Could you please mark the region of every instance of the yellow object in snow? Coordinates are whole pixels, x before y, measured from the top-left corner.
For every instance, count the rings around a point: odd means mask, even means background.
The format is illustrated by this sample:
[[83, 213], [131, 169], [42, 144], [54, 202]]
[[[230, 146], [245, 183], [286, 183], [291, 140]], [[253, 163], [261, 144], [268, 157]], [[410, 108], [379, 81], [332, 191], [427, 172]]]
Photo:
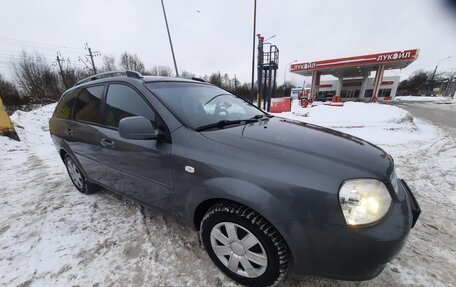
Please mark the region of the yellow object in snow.
[[5, 109], [2, 101], [0, 96], [0, 134], [8, 134], [14, 132], [14, 128], [10, 119]]

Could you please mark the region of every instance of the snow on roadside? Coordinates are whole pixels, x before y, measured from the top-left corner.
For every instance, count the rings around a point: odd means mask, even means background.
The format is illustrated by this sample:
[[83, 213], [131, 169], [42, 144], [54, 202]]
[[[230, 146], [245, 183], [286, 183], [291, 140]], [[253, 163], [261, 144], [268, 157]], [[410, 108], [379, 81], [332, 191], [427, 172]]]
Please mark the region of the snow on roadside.
[[277, 116], [296, 120], [314, 124], [334, 129], [359, 137], [377, 144], [403, 144], [411, 141], [424, 140], [429, 140], [436, 136], [436, 130], [430, 125], [415, 119], [411, 116], [409, 112], [397, 107], [375, 103], [345, 102], [343, 107], [325, 105], [319, 104], [315, 106], [306, 108], [302, 108], [297, 101], [293, 101], [291, 112], [287, 112], [275, 114]]
[[29, 147], [31, 149], [44, 160], [54, 159], [46, 162], [49, 166], [51, 164], [54, 166], [61, 166], [61, 162], [54, 160], [58, 158], [58, 157], [49, 133], [48, 122], [55, 108], [55, 104], [51, 104], [28, 112], [21, 111], [17, 111], [10, 117], [13, 123], [16, 131], [22, 143]]
[[12, 122], [13, 122], [18, 134], [22, 141], [28, 143], [32, 143], [36, 146], [45, 145], [47, 146], [53, 143], [49, 135], [48, 122], [55, 108], [55, 104], [51, 104], [42, 107], [38, 109], [27, 112], [21, 111], [16, 111], [11, 117]]
[[448, 103], [452, 102], [452, 99], [448, 97], [438, 96], [397, 96], [393, 99], [397, 101], [412, 102], [448, 102]]

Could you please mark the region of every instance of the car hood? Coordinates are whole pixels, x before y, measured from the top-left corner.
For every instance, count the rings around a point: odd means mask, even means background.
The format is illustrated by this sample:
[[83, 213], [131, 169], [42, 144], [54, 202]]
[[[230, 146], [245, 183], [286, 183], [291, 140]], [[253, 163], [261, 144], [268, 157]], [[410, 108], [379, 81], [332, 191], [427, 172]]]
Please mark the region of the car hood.
[[312, 169], [323, 171], [332, 174], [337, 178], [372, 177], [387, 181], [393, 169], [392, 159], [387, 153], [378, 147], [368, 142], [353, 136], [330, 129], [297, 121], [276, 117], [261, 120], [257, 122], [221, 129], [203, 132], [204, 136], [220, 143], [229, 145], [247, 151], [259, 154], [266, 157], [274, 157], [284, 162]]

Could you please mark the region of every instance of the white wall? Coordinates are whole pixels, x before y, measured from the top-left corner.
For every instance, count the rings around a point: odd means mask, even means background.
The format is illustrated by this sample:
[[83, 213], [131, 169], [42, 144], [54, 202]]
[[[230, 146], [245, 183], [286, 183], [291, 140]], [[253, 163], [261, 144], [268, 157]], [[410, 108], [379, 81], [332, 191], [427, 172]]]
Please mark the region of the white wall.
[[[392, 81], [394, 83], [387, 85], [381, 85], [379, 89], [391, 89], [391, 96], [394, 97], [398, 87], [400, 80], [400, 76], [388, 76], [383, 78], [382, 82]], [[342, 86], [342, 90], [361, 90], [362, 77], [358, 79], [344, 79]], [[336, 92], [338, 80], [331, 80], [327, 81], [320, 81], [320, 87], [319, 91], [321, 92], [328, 91], [332, 91]], [[367, 88], [372, 90], [374, 87], [374, 77], [368, 79]], [[331, 85], [331, 87], [325, 87], [325, 85]], [[353, 82], [353, 86], [349, 85]]]

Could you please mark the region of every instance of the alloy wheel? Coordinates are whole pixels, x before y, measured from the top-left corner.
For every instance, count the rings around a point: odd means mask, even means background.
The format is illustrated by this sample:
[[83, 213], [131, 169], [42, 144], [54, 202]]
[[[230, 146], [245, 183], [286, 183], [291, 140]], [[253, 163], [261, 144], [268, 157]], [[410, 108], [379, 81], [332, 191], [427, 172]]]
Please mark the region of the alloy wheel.
[[263, 246], [256, 236], [248, 230], [240, 225], [232, 222], [220, 222], [213, 227], [210, 234], [211, 245], [214, 252], [220, 261], [230, 270], [238, 275], [249, 278], [255, 278], [260, 276], [267, 270], [268, 260], [266, 252]]
[[79, 169], [73, 161], [74, 160], [68, 160], [67, 163], [68, 171], [71, 178], [74, 183], [77, 187], [82, 189], [83, 187], [83, 178], [81, 173]]

